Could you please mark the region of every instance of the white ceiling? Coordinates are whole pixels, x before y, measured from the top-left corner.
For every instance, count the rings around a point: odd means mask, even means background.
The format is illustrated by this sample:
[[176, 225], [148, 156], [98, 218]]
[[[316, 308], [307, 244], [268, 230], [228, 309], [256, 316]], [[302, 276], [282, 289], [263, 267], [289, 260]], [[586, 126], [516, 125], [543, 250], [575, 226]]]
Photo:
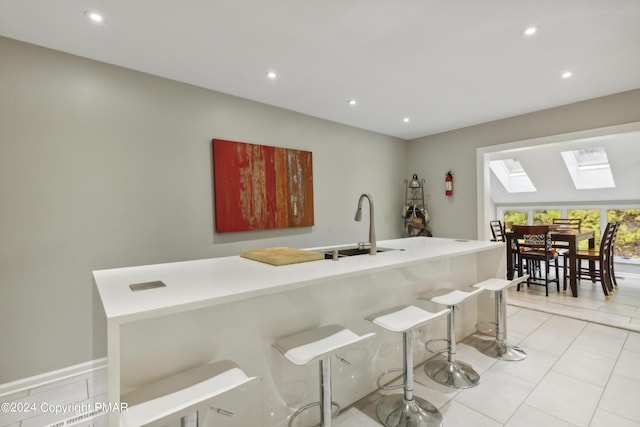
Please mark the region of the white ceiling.
[[[619, 92], [640, 88], [640, 0], [623, 0], [305, 0], [0, 0], [0, 35], [207, 88], [345, 124], [408, 139]], [[84, 16], [86, 9], [102, 12], [107, 20], [101, 25], [91, 24]], [[531, 25], [540, 26], [536, 36], [525, 38], [522, 30]], [[269, 69], [278, 72], [276, 81], [265, 78]], [[569, 80], [560, 77], [567, 69], [574, 73]], [[346, 101], [353, 98], [359, 103], [349, 107]]]

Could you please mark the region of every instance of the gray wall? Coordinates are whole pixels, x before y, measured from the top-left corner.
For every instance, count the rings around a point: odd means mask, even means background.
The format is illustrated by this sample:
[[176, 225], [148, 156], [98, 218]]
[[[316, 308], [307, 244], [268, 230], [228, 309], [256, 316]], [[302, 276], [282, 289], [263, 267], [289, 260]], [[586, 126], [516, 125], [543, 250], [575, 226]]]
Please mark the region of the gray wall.
[[[0, 384], [106, 356], [106, 329], [91, 277], [91, 270], [238, 254], [241, 249], [284, 245], [303, 247], [365, 240], [367, 224], [352, 221], [358, 194], [369, 191], [375, 198], [378, 237], [382, 239], [400, 237], [400, 209], [404, 196], [404, 181], [414, 173], [425, 179], [434, 235], [443, 237], [476, 238], [476, 148], [490, 145], [640, 120], [640, 90], [561, 107], [418, 139], [410, 143], [210, 91], [5, 39], [0, 37], [0, 187], [0, 325]], [[210, 142], [213, 137], [313, 151], [314, 162], [315, 226], [311, 228], [223, 234], [214, 234]], [[454, 197], [444, 197], [444, 174], [451, 169], [454, 175]]]
[[[2, 38], [0, 42], [0, 188], [0, 384], [106, 356], [106, 327], [91, 275], [91, 270], [239, 254], [240, 249], [276, 246], [308, 247], [366, 240], [368, 221], [357, 223], [353, 221], [358, 195], [369, 191], [375, 199], [378, 239], [401, 237], [400, 211], [407, 174], [407, 145], [404, 141], [183, 84]], [[297, 229], [221, 234], [214, 233], [210, 139], [215, 138], [313, 151], [315, 226]]]
[[[478, 238], [477, 227], [477, 193], [476, 148], [505, 143], [635, 122], [640, 121], [640, 89], [631, 91], [501, 120], [477, 125], [414, 140], [409, 143], [409, 172], [418, 174], [420, 178], [426, 178], [425, 191], [429, 196], [429, 208], [431, 216], [431, 225], [434, 236], [473, 239]], [[451, 198], [444, 195], [444, 176], [451, 169], [454, 177], [454, 194]]]

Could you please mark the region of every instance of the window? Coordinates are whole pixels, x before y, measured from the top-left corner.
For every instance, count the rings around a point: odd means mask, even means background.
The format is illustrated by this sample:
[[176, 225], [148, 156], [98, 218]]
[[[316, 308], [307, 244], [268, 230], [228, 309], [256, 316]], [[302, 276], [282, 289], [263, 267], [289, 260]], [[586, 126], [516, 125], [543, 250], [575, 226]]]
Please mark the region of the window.
[[494, 174], [509, 193], [534, 192], [537, 190], [529, 178], [525, 170], [517, 159], [504, 159], [502, 160], [495, 160], [489, 161], [489, 167]]
[[609, 167], [608, 159], [604, 148], [589, 148], [573, 151], [576, 158], [578, 165], [578, 169], [583, 170], [601, 169], [604, 168]]
[[590, 189], [611, 188], [615, 187], [615, 185], [606, 153], [605, 148], [589, 148], [578, 150], [561, 152], [561, 154], [572, 179], [576, 189]]
[[[601, 237], [601, 233], [607, 222], [620, 222], [621, 225], [617, 235], [614, 255], [619, 258], [631, 259], [630, 263], [640, 261], [640, 208], [636, 205], [631, 208], [599, 208], [579, 209], [554, 206], [548, 209], [542, 206], [533, 207], [503, 206], [497, 207], [497, 218], [503, 217], [505, 224], [510, 221], [514, 224], [551, 224], [554, 218], [581, 218], [581, 227], [594, 230], [596, 244], [598, 248]], [[588, 246], [588, 241], [581, 241], [579, 250], [586, 250]]]
[[558, 209], [551, 209], [549, 210], [533, 210], [533, 225], [544, 224], [552, 224], [554, 219], [561, 218], [561, 211]]
[[522, 210], [505, 210], [503, 219], [505, 224], [509, 222], [516, 225], [528, 225], [528, 211]]
[[614, 255], [626, 258], [640, 258], [640, 209], [609, 209], [607, 212], [607, 222], [620, 221], [621, 225], [617, 235], [614, 250]]

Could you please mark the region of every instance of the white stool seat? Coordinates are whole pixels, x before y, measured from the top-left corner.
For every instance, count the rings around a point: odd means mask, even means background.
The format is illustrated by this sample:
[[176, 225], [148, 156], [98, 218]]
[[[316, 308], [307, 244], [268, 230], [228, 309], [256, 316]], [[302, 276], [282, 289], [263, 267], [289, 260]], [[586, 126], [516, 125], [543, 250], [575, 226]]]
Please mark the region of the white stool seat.
[[454, 290], [450, 292], [443, 295], [437, 296], [430, 299], [430, 301], [438, 304], [450, 306], [459, 304], [468, 298], [484, 290], [483, 288], [479, 288], [469, 292], [458, 290]]
[[272, 345], [277, 349], [288, 359], [293, 363], [297, 365], [305, 365], [313, 361], [321, 358], [333, 352], [338, 351], [344, 347], [363, 341], [375, 335], [375, 333], [371, 333], [360, 336], [356, 334], [352, 331], [339, 325], [328, 325], [323, 327], [312, 329], [298, 333], [280, 340]]
[[168, 422], [194, 412], [207, 401], [226, 392], [257, 379], [256, 377], [249, 377], [234, 363], [230, 361], [219, 361], [184, 371], [135, 390], [122, 396], [121, 401], [129, 404], [128, 409], [121, 414], [121, 425], [129, 427], [137, 427], [162, 420]]
[[419, 327], [439, 317], [446, 315], [450, 311], [447, 309], [434, 313], [412, 305], [408, 306], [401, 306], [367, 317], [375, 324], [392, 332], [402, 332]]
[[483, 288], [489, 291], [500, 291], [515, 285], [524, 281], [528, 278], [528, 275], [524, 275], [526, 276], [519, 277], [513, 280], [502, 279], [498, 278], [491, 278], [473, 285], [473, 287], [479, 288]]
[[322, 327], [306, 330], [292, 335], [273, 343], [273, 347], [282, 353], [288, 360], [297, 365], [305, 365], [317, 360], [320, 367], [320, 401], [311, 403], [298, 408], [289, 418], [288, 426], [291, 427], [296, 417], [304, 411], [314, 406], [320, 406], [320, 427], [331, 427], [333, 415], [331, 407], [336, 406], [339, 414], [341, 406], [331, 400], [331, 359], [333, 354], [347, 347], [364, 341], [374, 336], [374, 333], [359, 335], [341, 325], [328, 325]]

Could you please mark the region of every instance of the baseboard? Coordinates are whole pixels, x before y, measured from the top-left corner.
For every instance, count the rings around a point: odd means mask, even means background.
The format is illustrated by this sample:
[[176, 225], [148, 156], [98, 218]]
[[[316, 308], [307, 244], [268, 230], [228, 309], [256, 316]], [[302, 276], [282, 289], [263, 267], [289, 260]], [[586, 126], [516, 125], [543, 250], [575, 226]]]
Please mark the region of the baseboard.
[[78, 376], [106, 369], [107, 365], [107, 358], [98, 359], [67, 367], [7, 383], [0, 385], [0, 398], [11, 395], [27, 391]]

